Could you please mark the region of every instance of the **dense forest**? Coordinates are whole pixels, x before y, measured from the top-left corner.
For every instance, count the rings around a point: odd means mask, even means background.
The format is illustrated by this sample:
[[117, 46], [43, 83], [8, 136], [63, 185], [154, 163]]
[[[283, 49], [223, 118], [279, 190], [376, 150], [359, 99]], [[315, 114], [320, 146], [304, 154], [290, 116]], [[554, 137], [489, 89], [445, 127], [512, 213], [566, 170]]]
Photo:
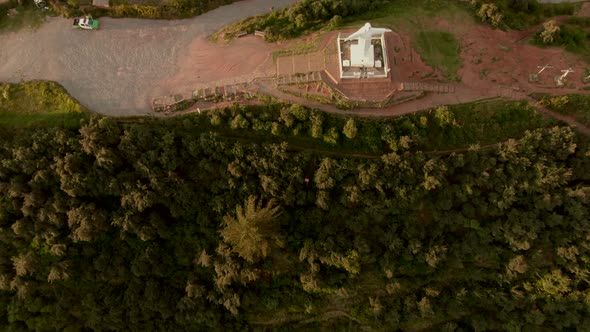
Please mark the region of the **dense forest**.
[[[491, 331], [587, 330], [590, 326], [590, 224], [590, 152], [587, 139], [578, 136], [568, 127], [542, 126], [496, 144], [446, 151], [420, 151], [448, 138], [459, 139], [468, 126], [443, 107], [434, 113], [385, 121], [365, 121], [333, 117], [294, 106], [278, 105], [234, 108], [165, 120], [119, 120], [91, 116], [77, 128], [59, 127], [0, 128], [0, 308], [0, 325], [7, 331], [169, 331], [299, 329], [357, 330], [363, 328], [382, 330]], [[328, 148], [336, 143], [364, 153]], [[299, 133], [299, 141], [279, 135], [285, 133]], [[317, 139], [316, 150], [306, 138]], [[437, 133], [428, 144], [428, 133]]]

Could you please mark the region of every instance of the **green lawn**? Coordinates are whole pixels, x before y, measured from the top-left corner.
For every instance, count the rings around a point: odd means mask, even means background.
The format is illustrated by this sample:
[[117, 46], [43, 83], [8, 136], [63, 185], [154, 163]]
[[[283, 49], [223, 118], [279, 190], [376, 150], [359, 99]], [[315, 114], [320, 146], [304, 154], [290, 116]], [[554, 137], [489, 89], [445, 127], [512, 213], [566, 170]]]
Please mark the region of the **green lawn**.
[[420, 31], [415, 40], [415, 44], [416, 48], [426, 63], [433, 67], [441, 70], [448, 79], [459, 81], [460, 79], [457, 74], [458, 69], [461, 67], [462, 63], [460, 57], [460, 47], [459, 42], [455, 39], [454, 35], [448, 32], [438, 31]]
[[87, 117], [87, 112], [78, 102], [71, 98], [65, 89], [55, 82], [39, 81], [32, 81], [16, 84], [9, 84], [0, 83], [0, 126], [15, 128], [21, 128], [35, 126], [64, 127], [74, 127], [79, 126], [80, 119]]
[[401, 0], [393, 2], [378, 12], [370, 12], [351, 18], [346, 19], [344, 27], [349, 28], [359, 27], [366, 22], [370, 22], [374, 27], [387, 27], [396, 31], [400, 31], [410, 36], [414, 47], [426, 63], [442, 71], [449, 80], [460, 80], [456, 72], [462, 65], [460, 57], [460, 43], [450, 31], [438, 31], [433, 25], [434, 20], [441, 18], [447, 20], [451, 25], [455, 22], [470, 21], [474, 20], [472, 13], [466, 7], [459, 5], [456, 1], [442, 0], [438, 1], [422, 0]]
[[[556, 121], [543, 116], [525, 102], [519, 102], [499, 100], [485, 102], [456, 105], [448, 107], [453, 122], [443, 126], [429, 126], [425, 150], [444, 150], [470, 146], [475, 144], [484, 145], [505, 141], [510, 138], [520, 138], [526, 130], [530, 130], [558, 125]], [[429, 121], [433, 121], [436, 116], [436, 111], [432, 109], [429, 113]]]

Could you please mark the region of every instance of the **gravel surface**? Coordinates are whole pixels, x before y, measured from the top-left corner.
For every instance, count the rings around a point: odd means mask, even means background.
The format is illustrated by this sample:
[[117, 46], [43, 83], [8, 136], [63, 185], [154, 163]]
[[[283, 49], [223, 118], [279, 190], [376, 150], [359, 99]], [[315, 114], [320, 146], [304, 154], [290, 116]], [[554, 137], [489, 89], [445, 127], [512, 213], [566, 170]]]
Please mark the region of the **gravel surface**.
[[[97, 112], [108, 115], [123, 116], [151, 113], [149, 104], [154, 92], [159, 90], [157, 85], [178, 76], [179, 72], [195, 66], [178, 66], [179, 60], [190, 55], [187, 49], [194, 48], [195, 39], [204, 42], [205, 38], [223, 26], [246, 17], [268, 12], [271, 6], [277, 9], [287, 6], [297, 0], [246, 0], [224, 6], [192, 19], [168, 21], [158, 20], [124, 19], [100, 18], [101, 28], [97, 31], [80, 31], [71, 27], [72, 19], [50, 18], [37, 30], [0, 34], [0, 81], [16, 82], [20, 80], [44, 79], [58, 81], [77, 99], [84, 105]], [[175, 88], [167, 84], [166, 91]], [[191, 82], [184, 81], [183, 87]], [[216, 58], [209, 60], [214, 63]]]

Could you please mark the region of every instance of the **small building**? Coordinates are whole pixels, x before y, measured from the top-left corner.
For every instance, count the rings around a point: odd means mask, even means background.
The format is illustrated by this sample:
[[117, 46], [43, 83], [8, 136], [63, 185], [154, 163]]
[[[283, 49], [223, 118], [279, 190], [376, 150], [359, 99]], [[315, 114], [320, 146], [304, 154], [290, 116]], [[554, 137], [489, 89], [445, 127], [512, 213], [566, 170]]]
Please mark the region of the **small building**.
[[386, 52], [385, 40], [384, 36], [386, 32], [391, 32], [391, 29], [373, 28], [370, 23], [366, 23], [362, 28], [347, 37], [343, 37], [339, 32], [337, 41], [339, 56], [340, 79], [379, 78], [383, 78], [388, 77], [389, 71], [389, 63]]

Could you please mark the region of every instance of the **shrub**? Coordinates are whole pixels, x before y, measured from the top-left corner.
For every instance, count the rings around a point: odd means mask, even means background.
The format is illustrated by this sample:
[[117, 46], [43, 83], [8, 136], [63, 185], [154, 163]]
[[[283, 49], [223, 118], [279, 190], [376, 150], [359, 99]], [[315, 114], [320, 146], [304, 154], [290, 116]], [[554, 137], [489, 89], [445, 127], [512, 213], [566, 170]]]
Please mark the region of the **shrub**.
[[352, 139], [356, 137], [358, 131], [354, 119], [350, 118], [351, 119], [348, 119], [344, 127], [343, 132], [346, 137], [350, 139]]
[[153, 19], [161, 17], [161, 12], [159, 7], [153, 6], [124, 5], [118, 6], [112, 6], [110, 14], [114, 17], [136, 17], [149, 18]]
[[558, 4], [547, 4], [543, 5], [543, 14], [547, 17], [563, 15], [573, 15], [575, 12], [576, 8], [574, 4], [572, 3], [560, 3]]
[[[557, 45], [564, 46], [569, 51], [577, 51], [584, 50], [587, 48], [586, 44], [588, 37], [586, 32], [580, 28], [568, 25], [563, 25], [558, 27], [554, 27], [550, 26], [535, 35], [534, 42], [539, 45]], [[546, 32], [548, 29], [555, 29], [552, 33]]]
[[449, 110], [448, 106], [440, 106], [435, 109], [435, 113], [434, 118], [436, 122], [440, 127], [444, 127], [453, 123], [454, 119], [452, 114]]
[[483, 22], [487, 21], [490, 22], [493, 26], [497, 27], [502, 21], [503, 15], [499, 12], [498, 8], [495, 4], [489, 3], [482, 4], [477, 13], [477, 15]]
[[290, 108], [282, 108], [280, 112], [280, 118], [287, 128], [289, 128], [295, 123], [295, 119], [293, 115], [291, 113]]
[[276, 136], [280, 136], [282, 133], [282, 127], [280, 123], [274, 122], [273, 121], [271, 129], [271, 133]]
[[553, 43], [555, 39], [558, 35], [560, 28], [553, 19], [543, 24], [543, 31], [541, 32], [541, 36], [543, 43], [548, 44], [549, 44]]
[[230, 37], [234, 35], [236, 31], [247, 30], [245, 31], [261, 30], [265, 32], [265, 39], [269, 41], [274, 41], [278, 39], [285, 39], [297, 37], [311, 29], [315, 29], [326, 25], [330, 28], [339, 27], [345, 18], [380, 8], [392, 0], [370, 1], [344, 0], [300, 0], [290, 7], [251, 19], [244, 20], [224, 29], [225, 35]]
[[327, 28], [331, 30], [337, 29], [337, 28], [341, 26], [343, 22], [343, 18], [339, 15], [335, 15], [328, 23]]
[[585, 31], [579, 28], [571, 26], [565, 25], [560, 27], [558, 44], [563, 45], [569, 50], [575, 50], [581, 48], [585, 48], [586, 38], [587, 40], [587, 35]]
[[336, 145], [338, 141], [339, 136], [338, 131], [335, 127], [331, 127], [323, 137], [323, 140], [328, 143], [334, 145]]
[[210, 117], [211, 124], [215, 126], [221, 125], [223, 122], [223, 120], [221, 116], [216, 112], [208, 112], [208, 113]]
[[297, 120], [301, 121], [305, 121], [307, 120], [309, 115], [309, 111], [307, 110], [302, 106], [298, 104], [292, 104], [289, 108], [289, 113], [293, 115]]
[[233, 129], [246, 129], [249, 127], [249, 123], [247, 119], [241, 114], [237, 114], [232, 121], [231, 120], [230, 127]]

